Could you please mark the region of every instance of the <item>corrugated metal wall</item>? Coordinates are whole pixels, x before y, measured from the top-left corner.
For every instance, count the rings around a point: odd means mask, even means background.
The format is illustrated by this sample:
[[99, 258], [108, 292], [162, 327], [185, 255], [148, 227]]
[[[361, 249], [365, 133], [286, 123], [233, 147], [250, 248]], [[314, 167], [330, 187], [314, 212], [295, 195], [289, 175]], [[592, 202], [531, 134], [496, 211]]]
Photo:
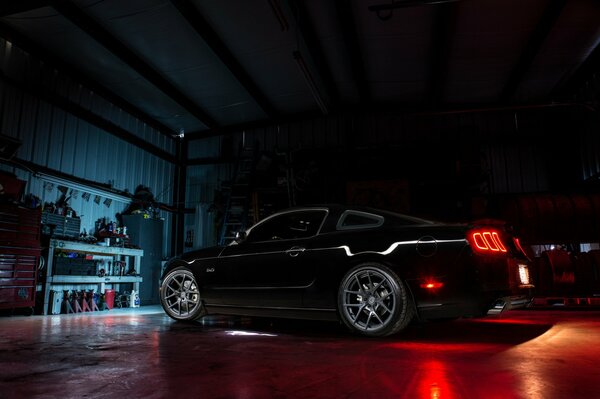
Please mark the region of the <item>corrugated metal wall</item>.
[[[2, 134], [22, 140], [22, 144], [17, 153], [17, 158], [88, 180], [112, 185], [115, 189], [126, 190], [133, 193], [138, 185], [149, 186], [158, 202], [172, 203], [174, 169], [173, 165], [86, 122], [17, 88], [8, 81], [0, 77], [0, 125]], [[140, 138], [172, 154], [176, 151], [174, 142], [149, 126], [114, 106], [59, 72], [50, 68], [4, 40], [0, 39], [1, 72], [13, 80], [34, 82], [70, 98], [70, 100], [125, 129]], [[106, 217], [114, 221], [115, 213], [125, 210], [126, 204], [114, 200], [108, 207], [102, 202], [96, 204], [92, 199], [85, 201], [80, 194], [69, 203], [82, 217], [82, 227], [90, 231], [97, 219]], [[44, 181], [21, 169], [0, 165], [2, 169], [14, 172], [18, 177], [27, 181], [27, 191], [49, 202], [59, 198], [56, 183], [50, 191], [44, 188]], [[162, 211], [160, 216], [165, 219], [165, 236], [163, 252], [166, 256], [171, 253], [169, 237], [173, 215]]]
[[588, 113], [582, 114], [580, 112], [579, 116], [584, 123], [581, 129], [582, 131], [580, 138], [579, 148], [581, 159], [581, 170], [582, 178], [586, 181], [597, 182], [600, 177], [600, 118], [592, 116]]
[[[444, 175], [436, 176], [441, 168], [448, 168], [448, 161], [459, 161], [465, 165], [480, 157], [482, 171], [488, 178], [481, 193], [502, 195], [577, 190], [589, 177], [600, 173], [600, 137], [597, 133], [600, 126], [599, 114], [579, 107], [546, 108], [430, 115], [379, 113], [330, 116], [297, 122], [246, 130], [227, 137], [202, 139], [189, 142], [189, 158], [216, 158], [229, 154], [235, 154], [242, 145], [255, 145], [261, 151], [312, 150], [325, 150], [334, 158], [351, 150], [360, 157], [361, 150], [374, 149], [375, 153], [385, 149], [388, 157], [402, 157], [408, 155], [419, 162], [393, 171], [398, 176], [432, 181], [444, 179]], [[212, 190], [219, 187], [219, 181], [230, 179], [233, 171], [231, 164], [188, 167], [188, 206], [198, 202], [210, 202]], [[389, 177], [390, 173], [382, 171], [381, 175]], [[439, 157], [444, 152], [450, 156]]]
[[186, 208], [194, 207], [199, 203], [212, 203], [214, 199], [214, 191], [219, 188], [222, 181], [226, 181], [231, 178], [233, 171], [233, 165], [229, 164], [216, 164], [212, 165], [201, 165], [188, 167], [187, 172], [186, 203]]
[[[229, 164], [215, 164], [211, 165], [205, 165], [191, 166], [187, 168], [186, 208], [192, 208], [196, 209], [196, 214], [191, 214], [187, 214], [185, 218], [185, 231], [194, 230], [196, 235], [194, 239], [195, 247], [204, 247], [216, 244], [216, 231], [206, 231], [214, 226], [214, 215], [211, 210], [215, 197], [215, 193], [220, 187], [221, 182], [229, 180], [233, 172], [233, 165]], [[206, 154], [210, 153], [210, 145], [200, 146], [197, 148], [203, 148]], [[209, 227], [202, 228], [198, 225], [202, 223]], [[214, 139], [210, 143], [215, 144]], [[197, 215], [198, 211], [203, 214]], [[199, 238], [198, 234], [203, 234]], [[203, 155], [206, 156], [215, 156], [213, 155]]]
[[[275, 150], [369, 148], [386, 147], [399, 149], [406, 147], [419, 149], [421, 157], [432, 163], [437, 162], [433, 153], [427, 150], [434, 146], [448, 146], [448, 152], [454, 151], [458, 154], [463, 149], [478, 151], [484, 156], [490, 175], [490, 193], [540, 192], [551, 189], [547, 164], [556, 161], [551, 158], [557, 150], [565, 150], [565, 141], [575, 137], [567, 136], [564, 142], [553, 139], [554, 133], [571, 134], [574, 127], [559, 131], [570, 122], [577, 123], [570, 112], [551, 110], [525, 110], [512, 112], [451, 114], [447, 115], [400, 115], [380, 114], [326, 117], [312, 120], [244, 131], [227, 138], [211, 138], [191, 141], [189, 154], [190, 158], [217, 157], [223, 152], [235, 153], [241, 144], [257, 144], [260, 150], [270, 151]], [[597, 146], [588, 146], [589, 142], [598, 142], [597, 137], [590, 133], [581, 145], [588, 152], [586, 168], [590, 168], [590, 158], [598, 155]], [[209, 179], [195, 184], [216, 184], [216, 177], [206, 172], [198, 179]]]

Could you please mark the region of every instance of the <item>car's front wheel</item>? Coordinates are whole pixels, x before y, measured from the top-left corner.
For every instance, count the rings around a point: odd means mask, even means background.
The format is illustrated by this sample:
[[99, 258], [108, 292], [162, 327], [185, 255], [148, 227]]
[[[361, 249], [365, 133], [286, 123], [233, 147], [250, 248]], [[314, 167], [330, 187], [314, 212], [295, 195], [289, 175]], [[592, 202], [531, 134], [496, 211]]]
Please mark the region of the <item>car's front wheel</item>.
[[338, 297], [338, 307], [341, 319], [351, 330], [367, 336], [387, 336], [398, 332], [406, 327], [412, 319], [414, 311], [407, 288], [397, 275], [386, 266], [376, 263], [363, 263], [350, 270], [343, 278], [339, 288]]
[[163, 280], [160, 291], [160, 295], [161, 303], [166, 313], [175, 320], [186, 321], [195, 320], [203, 316], [205, 312], [201, 299], [198, 285], [192, 272], [184, 267], [177, 267], [168, 273]]

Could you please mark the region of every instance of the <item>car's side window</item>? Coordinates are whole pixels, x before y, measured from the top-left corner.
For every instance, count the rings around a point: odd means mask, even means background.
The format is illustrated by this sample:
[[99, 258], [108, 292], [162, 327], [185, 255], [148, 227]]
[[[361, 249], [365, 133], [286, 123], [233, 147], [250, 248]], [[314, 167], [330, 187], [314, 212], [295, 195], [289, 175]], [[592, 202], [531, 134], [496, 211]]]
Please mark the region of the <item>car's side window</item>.
[[365, 212], [348, 210], [341, 215], [336, 227], [337, 230], [364, 229], [362, 228], [375, 228], [383, 225], [384, 221], [385, 220], [383, 216]]
[[246, 240], [250, 242], [267, 241], [287, 239], [306, 238], [311, 237], [317, 234], [327, 212], [324, 210], [305, 210], [285, 213], [271, 218], [259, 224], [251, 229]]

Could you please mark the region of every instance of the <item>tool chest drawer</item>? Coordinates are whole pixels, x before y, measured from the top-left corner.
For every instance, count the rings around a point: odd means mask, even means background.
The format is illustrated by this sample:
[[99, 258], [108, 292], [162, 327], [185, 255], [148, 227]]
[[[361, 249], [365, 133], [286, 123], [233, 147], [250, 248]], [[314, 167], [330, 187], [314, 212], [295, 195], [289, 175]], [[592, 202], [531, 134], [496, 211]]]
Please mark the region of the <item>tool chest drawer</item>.
[[37, 278], [37, 270], [41, 254], [40, 241], [40, 227], [41, 211], [37, 209], [30, 209], [5, 204], [0, 206], [0, 309], [27, 307], [33, 307], [35, 303], [35, 298]]
[[34, 210], [15, 206], [4, 205], [0, 205], [0, 245], [26, 247], [39, 247], [40, 237], [40, 223], [41, 211], [38, 209]]

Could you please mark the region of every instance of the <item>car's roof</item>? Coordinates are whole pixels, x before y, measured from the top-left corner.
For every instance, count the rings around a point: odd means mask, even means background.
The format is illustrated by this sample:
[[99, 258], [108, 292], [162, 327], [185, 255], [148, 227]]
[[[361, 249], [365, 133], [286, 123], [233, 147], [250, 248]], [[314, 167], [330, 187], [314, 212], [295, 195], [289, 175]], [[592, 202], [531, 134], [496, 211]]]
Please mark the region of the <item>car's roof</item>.
[[416, 217], [382, 209], [364, 206], [356, 205], [330, 204], [311, 204], [309, 205], [297, 206], [281, 210], [275, 213], [275, 214], [312, 209], [327, 209], [332, 214], [339, 215], [345, 211], [351, 210], [356, 211], [377, 214], [388, 218], [401, 220], [406, 223], [407, 221], [411, 224], [434, 224], [437, 222]]

